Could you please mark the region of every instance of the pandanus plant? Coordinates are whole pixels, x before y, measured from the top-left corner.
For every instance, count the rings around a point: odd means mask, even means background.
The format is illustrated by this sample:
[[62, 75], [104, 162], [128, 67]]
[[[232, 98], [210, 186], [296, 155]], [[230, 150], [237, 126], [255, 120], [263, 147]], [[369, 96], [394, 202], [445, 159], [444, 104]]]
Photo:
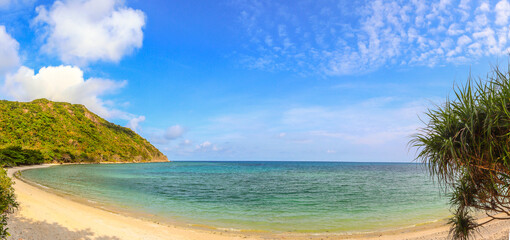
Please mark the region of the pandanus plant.
[[[497, 219], [510, 219], [510, 71], [501, 71], [499, 67], [494, 67], [485, 79], [474, 80], [470, 77], [464, 85], [454, 88], [454, 96], [441, 105], [437, 105], [426, 112], [425, 124], [411, 140], [409, 144], [417, 150], [417, 160], [426, 164], [431, 175], [443, 186], [445, 191], [450, 194], [453, 216], [448, 223], [451, 224], [450, 237], [454, 239], [469, 239], [473, 237], [478, 227]], [[490, 219], [483, 222], [477, 221], [472, 215], [483, 210]]]

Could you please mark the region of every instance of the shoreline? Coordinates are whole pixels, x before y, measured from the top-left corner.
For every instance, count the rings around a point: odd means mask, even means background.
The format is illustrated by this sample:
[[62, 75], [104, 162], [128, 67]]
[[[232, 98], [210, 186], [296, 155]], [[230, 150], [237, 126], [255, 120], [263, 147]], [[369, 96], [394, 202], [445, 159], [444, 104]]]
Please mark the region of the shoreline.
[[[10, 239], [70, 239], [77, 233], [89, 235], [77, 237], [90, 239], [95, 237], [103, 239], [239, 239], [392, 239], [446, 239], [449, 230], [445, 220], [419, 224], [404, 228], [371, 232], [354, 233], [350, 232], [338, 233], [297, 233], [291, 232], [277, 233], [247, 230], [228, 230], [195, 224], [190, 224], [166, 221], [159, 221], [136, 214], [131, 214], [121, 209], [96, 203], [74, 196], [60, 193], [56, 190], [13, 176], [15, 172], [31, 169], [49, 167], [61, 164], [45, 164], [32, 166], [9, 168], [8, 173], [15, 183], [14, 187], [20, 207], [14, 214], [10, 215], [8, 225], [9, 231], [12, 235]], [[510, 226], [510, 221], [495, 221], [480, 230], [481, 237], [476, 239], [507, 239]], [[63, 234], [61, 238], [55, 236]], [[52, 231], [46, 228], [54, 228]], [[131, 230], [126, 232], [126, 228]]]
[[[15, 178], [30, 185], [55, 195], [89, 206], [97, 208], [117, 214], [135, 218], [164, 225], [178, 226], [188, 228], [199, 229], [209, 231], [214, 231], [251, 234], [259, 235], [263, 234], [272, 235], [284, 234], [289, 235], [321, 235], [325, 236], [329, 235], [348, 236], [353, 236], [357, 235], [364, 236], [373, 234], [377, 234], [389, 232], [407, 232], [408, 230], [427, 229], [444, 225], [446, 218], [433, 220], [411, 224], [405, 226], [383, 227], [371, 230], [353, 231], [326, 231], [322, 232], [308, 231], [277, 231], [253, 229], [241, 229], [219, 226], [214, 226], [201, 223], [197, 223], [190, 220], [176, 220], [169, 218], [159, 216], [152, 214], [116, 206], [115, 204], [98, 202], [94, 200], [87, 199], [86, 197], [77, 196], [54, 188], [45, 186], [27, 179], [22, 175]], [[83, 165], [83, 163], [73, 164], [74, 163], [62, 164], [55, 164], [44, 164], [40, 168], [47, 167], [69, 165]], [[22, 172], [26, 170], [38, 168], [40, 167], [31, 167], [16, 172]], [[131, 164], [133, 163], [112, 163], [114, 164]], [[113, 164], [111, 163], [104, 163], [107, 164]]]

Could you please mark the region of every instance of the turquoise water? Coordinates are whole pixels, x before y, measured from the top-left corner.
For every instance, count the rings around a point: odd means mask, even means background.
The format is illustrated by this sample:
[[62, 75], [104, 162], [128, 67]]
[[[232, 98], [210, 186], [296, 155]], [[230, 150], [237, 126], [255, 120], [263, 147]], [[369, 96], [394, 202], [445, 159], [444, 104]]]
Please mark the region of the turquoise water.
[[24, 171], [21, 175], [30, 181], [103, 204], [116, 206], [128, 210], [152, 214], [160, 218], [175, 220], [186, 223], [202, 224], [220, 228], [273, 231], [322, 232], [360, 232], [405, 227], [444, 218], [449, 215], [446, 197], [441, 197], [439, 188], [432, 181], [423, 167], [417, 164], [375, 163], [278, 162], [170, 162], [168, 163], [79, 165], [58, 166]]

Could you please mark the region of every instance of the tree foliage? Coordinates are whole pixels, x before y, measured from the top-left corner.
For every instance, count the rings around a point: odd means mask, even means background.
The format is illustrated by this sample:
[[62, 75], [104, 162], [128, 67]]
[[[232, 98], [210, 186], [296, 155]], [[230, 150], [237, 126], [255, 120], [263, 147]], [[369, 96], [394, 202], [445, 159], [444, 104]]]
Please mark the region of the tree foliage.
[[450, 236], [455, 239], [469, 239], [478, 227], [488, 222], [477, 223], [472, 216], [475, 210], [483, 210], [492, 218], [488, 221], [510, 218], [510, 72], [494, 67], [485, 79], [474, 80], [470, 77], [465, 85], [454, 88], [454, 98], [448, 99], [444, 104], [428, 110], [426, 114], [428, 121], [412, 139], [409, 144], [418, 149], [417, 159], [427, 164], [430, 171], [451, 194], [451, 200], [454, 216], [450, 219], [451, 229]]
[[5, 167], [11, 167], [25, 165], [29, 165], [40, 164], [44, 162], [43, 156], [41, 152], [37, 150], [25, 149], [19, 146], [12, 146], [4, 149], [0, 149], [0, 164]]
[[[49, 101], [45, 99], [39, 99], [31, 102], [24, 102], [0, 101], [0, 149], [8, 149], [14, 147], [23, 147], [25, 156], [38, 156], [40, 152], [45, 162], [140, 162], [160, 160], [167, 160], [165, 156], [156, 148], [129, 128], [122, 127], [107, 121], [86, 109], [83, 105]], [[14, 150], [11, 156], [8, 150], [2, 156], [13, 159], [18, 159]], [[38, 152], [29, 152], [31, 149]]]
[[4, 168], [0, 168], [0, 239], [6, 239], [9, 235], [7, 225], [8, 214], [12, 213], [17, 206], [18, 208], [18, 204], [15, 199], [14, 190], [12, 186], [13, 183], [11, 179], [7, 176], [7, 172]]

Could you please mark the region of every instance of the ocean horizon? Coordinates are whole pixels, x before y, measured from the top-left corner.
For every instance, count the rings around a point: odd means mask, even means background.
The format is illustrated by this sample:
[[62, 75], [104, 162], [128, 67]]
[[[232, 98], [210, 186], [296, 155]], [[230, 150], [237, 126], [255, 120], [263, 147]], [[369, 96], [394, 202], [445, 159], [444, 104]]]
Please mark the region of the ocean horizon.
[[303, 232], [314, 233], [335, 232], [340, 233], [381, 231], [408, 227], [440, 220], [450, 216], [447, 199], [431, 178], [424, 165], [418, 163], [281, 161], [175, 161], [166, 163], [113, 164], [64, 165], [23, 171], [22, 177], [37, 184], [96, 203], [131, 212], [139, 212], [157, 219], [196, 225], [204, 225], [220, 229], [277, 232]]

